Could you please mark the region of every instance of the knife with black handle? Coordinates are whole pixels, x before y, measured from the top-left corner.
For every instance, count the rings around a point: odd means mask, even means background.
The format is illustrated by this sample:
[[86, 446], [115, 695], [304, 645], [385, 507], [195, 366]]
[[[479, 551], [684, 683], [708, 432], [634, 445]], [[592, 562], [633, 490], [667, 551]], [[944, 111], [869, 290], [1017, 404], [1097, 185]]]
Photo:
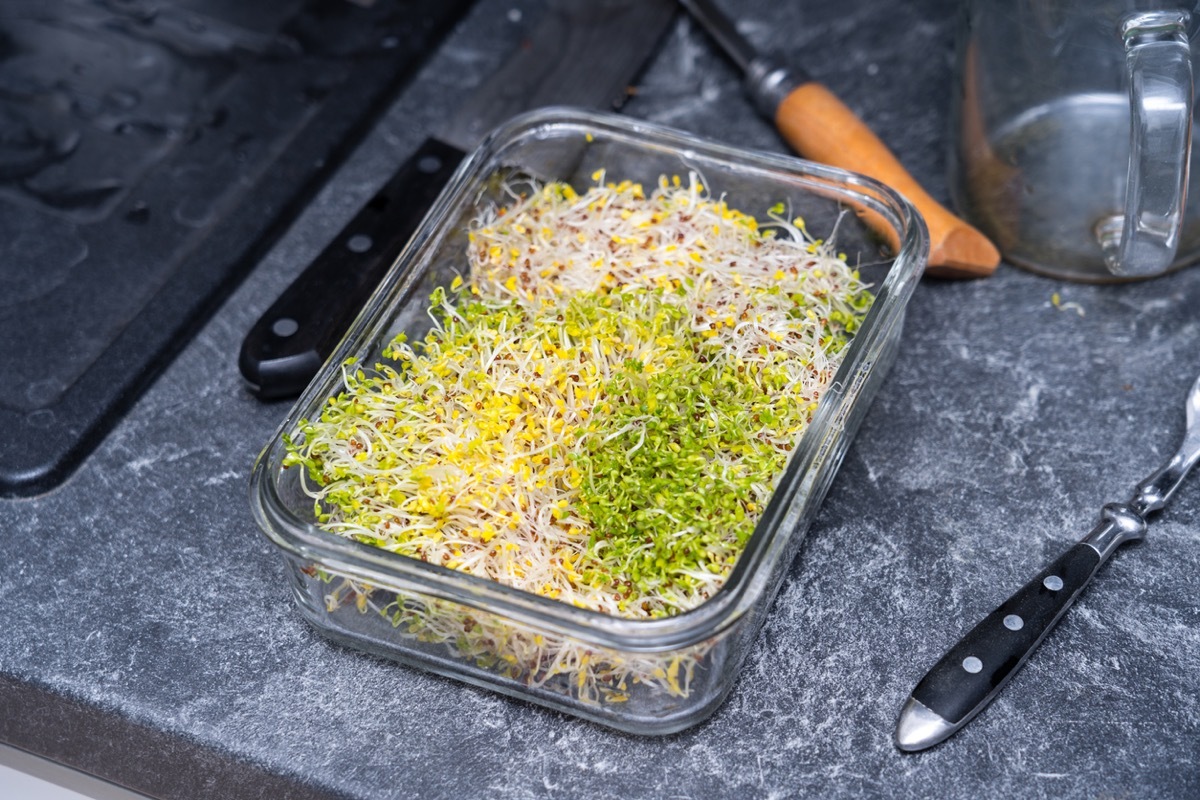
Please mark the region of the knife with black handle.
[[1181, 446], [1163, 466], [1139, 483], [1130, 502], [1104, 505], [1100, 521], [1090, 532], [968, 632], [930, 670], [916, 686], [901, 710], [895, 734], [897, 748], [911, 752], [926, 749], [947, 739], [983, 710], [1022, 666], [1088, 584], [1096, 572], [1123, 543], [1143, 539], [1148, 515], [1162, 509], [1200, 458], [1200, 378], [1195, 379], [1186, 402], [1186, 429]]
[[503, 66], [476, 89], [459, 111], [415, 152], [322, 253], [294, 281], [246, 334], [239, 356], [239, 370], [258, 399], [273, 400], [294, 397], [305, 388], [344, 335], [462, 160], [494, 127], [522, 111], [549, 105], [603, 106], [618, 103], [677, 12], [676, 0], [548, 0], [535, 29]]
[[245, 336], [239, 357], [239, 369], [255, 395], [263, 401], [295, 397], [307, 386], [393, 263], [465, 154], [457, 147], [429, 138], [265, 312]]
[[[1088, 538], [1074, 545], [969, 631], [929, 671], [917, 685], [902, 710], [895, 738], [900, 750], [917, 751], [935, 745], [962, 728], [992, 700], [1021, 667], [1072, 604], [1118, 544], [1143, 536], [1146, 523], [1129, 509], [1115, 504], [1105, 507], [1104, 520]], [[1099, 538], [1108, 543], [1099, 550], [1094, 544]]]

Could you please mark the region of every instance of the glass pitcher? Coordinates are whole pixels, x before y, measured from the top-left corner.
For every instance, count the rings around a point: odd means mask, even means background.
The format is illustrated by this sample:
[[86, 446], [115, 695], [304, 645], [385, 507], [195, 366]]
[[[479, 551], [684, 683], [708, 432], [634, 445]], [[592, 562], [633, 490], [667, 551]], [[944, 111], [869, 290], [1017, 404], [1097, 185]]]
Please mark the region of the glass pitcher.
[[1096, 282], [1130, 280], [1155, 276], [1200, 259], [1200, 209], [1186, 205], [1188, 192], [1196, 193], [1195, 176], [1189, 178], [1194, 90], [1191, 39], [1200, 16], [1194, 2], [1181, 4], [1110, 0], [967, 0], [958, 43], [959, 92], [955, 96], [951, 188], [960, 211], [992, 238], [1009, 261], [1034, 271], [1066, 279]]

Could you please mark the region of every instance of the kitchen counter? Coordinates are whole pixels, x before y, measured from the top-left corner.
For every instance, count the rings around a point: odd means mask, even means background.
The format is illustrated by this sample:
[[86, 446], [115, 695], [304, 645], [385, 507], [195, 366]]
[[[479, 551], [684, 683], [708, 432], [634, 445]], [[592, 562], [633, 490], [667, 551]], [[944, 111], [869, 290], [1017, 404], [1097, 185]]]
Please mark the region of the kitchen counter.
[[[904, 755], [891, 742], [897, 711], [919, 677], [963, 632], [1093, 525], [1103, 503], [1120, 500], [1174, 449], [1183, 429], [1183, 399], [1200, 365], [1200, 272], [1194, 269], [1140, 284], [1100, 287], [1061, 283], [1002, 265], [993, 277], [975, 282], [922, 281], [910, 306], [900, 356], [859, 433], [727, 701], [709, 721], [662, 739], [630, 736], [330, 644], [293, 612], [281, 561], [250, 518], [246, 486], [251, 463], [289, 407], [258, 402], [243, 387], [235, 356], [248, 327], [431, 130], [510, 50], [527, 3], [480, 1], [303, 215], [66, 484], [43, 497], [0, 502], [0, 740], [154, 796], [188, 798], [586, 797], [590, 798], [839, 797], [1200, 797], [1200, 481], [1192, 480], [1153, 522], [1146, 542], [1121, 551], [1009, 687], [963, 732], [928, 753]], [[736, 6], [751, 40], [794, 56], [860, 113], [938, 199], [944, 199], [955, 2], [923, 0], [881, 6], [868, 0], [787, 4], [748, 0]], [[680, 15], [624, 112], [751, 148], [786, 152], [786, 146], [743, 97], [737, 76], [696, 26]]]

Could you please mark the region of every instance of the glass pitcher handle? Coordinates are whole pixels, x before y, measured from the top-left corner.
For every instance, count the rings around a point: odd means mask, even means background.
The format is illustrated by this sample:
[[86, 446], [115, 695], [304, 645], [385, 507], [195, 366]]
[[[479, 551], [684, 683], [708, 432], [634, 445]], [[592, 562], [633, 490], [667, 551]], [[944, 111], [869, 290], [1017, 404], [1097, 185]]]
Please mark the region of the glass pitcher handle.
[[1186, 199], [1190, 153], [1193, 94], [1193, 74], [1187, 32], [1191, 14], [1177, 9], [1137, 13], [1124, 19], [1121, 30], [1125, 46], [1131, 110], [1131, 147], [1125, 207], [1120, 236], [1101, 236], [1107, 267], [1116, 276], [1143, 277], [1164, 272], [1174, 259], [1178, 247]]

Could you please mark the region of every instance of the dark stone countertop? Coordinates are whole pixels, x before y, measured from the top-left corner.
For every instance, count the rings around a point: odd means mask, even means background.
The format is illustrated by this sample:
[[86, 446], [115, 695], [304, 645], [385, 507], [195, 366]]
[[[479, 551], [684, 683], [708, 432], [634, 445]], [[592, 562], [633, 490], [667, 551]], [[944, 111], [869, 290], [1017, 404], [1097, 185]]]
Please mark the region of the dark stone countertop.
[[[328, 644], [292, 610], [280, 560], [249, 516], [246, 487], [250, 465], [288, 407], [257, 402], [244, 390], [234, 359], [242, 337], [257, 316], [450, 109], [504, 56], [516, 3], [482, 0], [303, 216], [66, 485], [38, 499], [0, 501], [0, 740], [160, 797], [493, 797], [684, 798], [737, 797], [1198, 797], [1200, 787], [1200, 492], [1193, 481], [1152, 523], [1148, 541], [1119, 553], [1019, 676], [976, 721], [947, 743], [921, 755], [903, 755], [891, 743], [897, 711], [916, 681], [959, 635], [1092, 525], [1103, 502], [1126, 499], [1134, 484], [1172, 451], [1183, 429], [1182, 401], [1200, 363], [1200, 274], [1193, 270], [1135, 285], [1100, 287], [1058, 283], [1002, 265], [994, 278], [975, 282], [923, 281], [911, 304], [900, 355], [857, 438], [727, 702], [708, 722], [665, 739], [629, 736]], [[936, 196], [943, 199], [955, 3], [943, 0], [809, 2], [795, 5], [748, 0], [738, 6], [748, 36], [797, 58], [864, 117]], [[642, 79], [626, 113], [750, 147], [786, 152], [785, 145], [742, 96], [737, 76], [693, 24], [681, 17]], [[1084, 313], [1052, 305], [1054, 292]]]

